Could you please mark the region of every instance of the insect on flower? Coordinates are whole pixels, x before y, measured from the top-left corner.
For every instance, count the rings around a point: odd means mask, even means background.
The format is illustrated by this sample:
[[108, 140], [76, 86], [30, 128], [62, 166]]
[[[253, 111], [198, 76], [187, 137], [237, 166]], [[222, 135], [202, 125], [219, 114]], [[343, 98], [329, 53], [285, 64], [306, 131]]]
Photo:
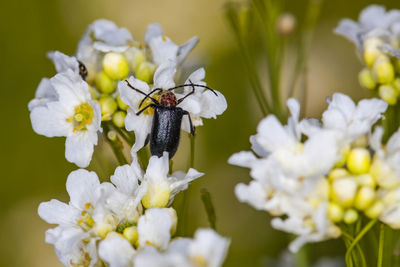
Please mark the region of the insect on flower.
[[[164, 151], [169, 152], [169, 158], [172, 158], [176, 152], [179, 144], [181, 125], [183, 116], [187, 115], [189, 120], [190, 132], [194, 137], [195, 129], [193, 125], [188, 111], [184, 110], [177, 106], [184, 100], [195, 92], [195, 86], [205, 88], [213, 92], [218, 97], [217, 93], [212, 89], [204, 85], [192, 84], [194, 83], [180, 85], [164, 90], [160, 88], [155, 88], [147, 94], [144, 92], [134, 87], [126, 80], [127, 85], [132, 89], [145, 96], [141, 101], [138, 108], [141, 108], [146, 99], [150, 99], [152, 102], [138, 111], [135, 115], [139, 116], [143, 112], [149, 108], [153, 108], [155, 110], [150, 134], [147, 138], [145, 144], [147, 144], [150, 140], [150, 148], [151, 154], [160, 157], [162, 156]], [[193, 90], [178, 100], [172, 91], [176, 89], [186, 87], [184, 86], [192, 87]], [[151, 95], [157, 92], [160, 93], [159, 101]]]

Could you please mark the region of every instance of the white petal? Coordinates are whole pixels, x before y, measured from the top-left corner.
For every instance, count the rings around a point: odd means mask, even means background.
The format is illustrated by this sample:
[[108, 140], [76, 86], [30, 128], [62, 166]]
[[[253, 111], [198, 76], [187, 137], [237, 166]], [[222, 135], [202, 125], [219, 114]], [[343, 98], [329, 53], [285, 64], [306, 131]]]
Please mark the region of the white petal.
[[144, 146], [146, 138], [150, 134], [152, 125], [153, 117], [152, 115], [140, 114], [139, 116], [132, 112], [128, 112], [128, 113], [125, 119], [125, 126], [128, 131], [134, 131], [135, 133], [135, 143], [132, 148], [130, 152], [135, 153], [138, 151]]
[[236, 185], [235, 190], [235, 194], [239, 201], [247, 203], [259, 210], [265, 210], [267, 197], [268, 197], [266, 192], [263, 188], [261, 184], [255, 181], [251, 181], [249, 185], [246, 185], [241, 183]]
[[65, 150], [65, 156], [68, 161], [74, 163], [78, 166], [83, 168], [88, 166], [90, 163], [94, 149], [94, 147], [97, 143], [97, 133], [92, 133], [88, 131], [81, 132], [77, 132], [73, 135], [67, 137], [65, 145], [66, 149]]
[[139, 166], [134, 165], [134, 166], [127, 165], [123, 165], [116, 168], [114, 175], [112, 175], [110, 179], [112, 183], [116, 186], [118, 190], [128, 195], [130, 195], [134, 193], [134, 192], [138, 187], [138, 181], [142, 176], [142, 171]]
[[151, 23], [153, 24], [149, 24], [146, 31], [144, 39], [146, 43], [149, 43], [152, 39], [163, 35], [164, 34], [161, 25], [158, 23]]
[[334, 29], [334, 33], [338, 34], [346, 38], [350, 41], [353, 42], [360, 50], [362, 47], [362, 40], [360, 34], [362, 30], [359, 25], [355, 21], [348, 19], [342, 19], [339, 23], [339, 25]]
[[131, 245], [128, 240], [127, 240], [116, 233], [112, 232], [107, 235], [106, 239], [100, 242], [98, 252], [101, 259], [107, 263], [109, 267], [129, 267], [133, 266], [133, 259], [135, 252], [134, 248]]
[[30, 117], [33, 129], [37, 133], [48, 137], [63, 136], [67, 136], [71, 129], [71, 125], [65, 121], [67, 117], [62, 111], [54, 110], [52, 104], [50, 107], [39, 106], [34, 108], [33, 109], [30, 114]]
[[166, 249], [169, 243], [171, 237], [170, 232], [172, 224], [171, 216], [167, 209], [151, 208], [152, 209], [147, 209], [145, 215], [141, 216], [138, 221], [139, 244], [142, 248], [147, 245], [151, 245], [158, 248], [162, 250]]
[[47, 55], [53, 62], [58, 73], [66, 71], [70, 69], [79, 76], [79, 64], [76, 58], [74, 57], [70, 57], [58, 51], [53, 51], [55, 52], [51, 52], [47, 53]]
[[214, 90], [214, 92], [218, 95], [215, 95], [211, 90], [207, 90], [203, 92], [201, 101], [202, 103], [202, 111], [200, 114], [201, 117], [208, 118], [216, 118], [216, 116], [221, 114], [225, 111], [227, 107], [227, 103], [225, 98], [221, 92]]
[[96, 190], [100, 184], [97, 174], [94, 172], [90, 172], [84, 169], [80, 169], [70, 173], [68, 177], [66, 185], [67, 191], [70, 197], [70, 201], [74, 206], [78, 208], [82, 208], [85, 204], [90, 203], [93, 205], [96, 198]]
[[254, 162], [255, 162], [258, 160], [252, 152], [246, 151], [241, 151], [241, 152], [233, 154], [228, 160], [228, 163], [234, 165], [238, 165], [236, 166], [251, 168]]
[[191, 51], [197, 44], [199, 42], [199, 38], [198, 37], [194, 37], [192, 38], [183, 44], [179, 46], [177, 53], [177, 60], [178, 64], [181, 64], [185, 59]]
[[72, 225], [76, 224], [76, 219], [79, 215], [80, 211], [64, 203], [54, 199], [48, 202], [43, 202], [39, 205], [38, 212], [39, 216], [48, 223], [52, 224], [67, 225]]
[[176, 71], [176, 62], [173, 60], [167, 60], [162, 63], [157, 69], [154, 75], [154, 88], [158, 88], [167, 89], [171, 88], [175, 86], [174, 79], [174, 78]]
[[167, 176], [169, 171], [169, 161], [168, 152], [164, 152], [162, 157], [152, 156], [149, 161], [146, 171], [145, 177], [152, 180], [153, 181], [157, 181], [166, 179]]
[[29, 102], [28, 107], [29, 111], [30, 111], [34, 110], [32, 109], [39, 106], [44, 106], [49, 102], [58, 100], [58, 96], [50, 82], [50, 80], [46, 78], [43, 78], [40, 83], [35, 94], [35, 98]]

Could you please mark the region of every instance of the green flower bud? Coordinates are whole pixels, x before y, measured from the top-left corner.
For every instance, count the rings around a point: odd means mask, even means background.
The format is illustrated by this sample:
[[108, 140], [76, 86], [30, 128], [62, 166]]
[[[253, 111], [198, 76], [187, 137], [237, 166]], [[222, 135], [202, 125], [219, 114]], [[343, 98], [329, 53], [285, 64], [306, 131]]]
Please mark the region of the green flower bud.
[[375, 60], [375, 62], [373, 66], [373, 71], [375, 75], [378, 82], [383, 84], [390, 83], [394, 80], [395, 75], [394, 68], [390, 60], [387, 56], [383, 55], [381, 56]]
[[121, 110], [125, 110], [125, 111], [130, 107], [126, 104], [125, 104], [120, 97], [119, 93], [116, 98], [118, 106]]
[[342, 221], [344, 214], [343, 208], [337, 204], [332, 202], [330, 202], [328, 208], [328, 216], [330, 220], [336, 223]]
[[365, 148], [369, 145], [369, 141], [367, 135], [365, 134], [363, 135], [358, 138], [352, 143], [352, 147], [354, 148], [358, 147], [361, 148]]
[[136, 78], [143, 81], [147, 83], [152, 83], [154, 74], [156, 67], [155, 65], [149, 62], [143, 62], [137, 69], [135, 73]]
[[118, 107], [116, 102], [111, 96], [107, 95], [102, 95], [98, 101], [99, 104], [101, 109], [102, 119], [104, 121], [112, 120], [111, 119], [111, 117]]
[[[362, 174], [355, 177], [357, 181], [360, 186], [367, 186], [373, 188], [375, 188], [376, 184], [376, 182], [372, 175], [368, 174]], [[372, 170], [372, 165], [371, 168]]]
[[364, 210], [368, 208], [373, 202], [375, 199], [376, 195], [375, 190], [368, 186], [363, 186], [358, 192], [355, 199], [355, 207], [360, 210]]
[[372, 71], [368, 68], [364, 68], [364, 69], [360, 71], [358, 78], [359, 78], [359, 83], [365, 88], [371, 90], [375, 89], [375, 88], [377, 84], [374, 78]]
[[346, 169], [342, 168], [336, 168], [332, 170], [331, 171], [328, 176], [328, 180], [332, 182], [338, 178], [340, 178], [345, 177], [350, 175], [350, 174]]
[[96, 99], [100, 97], [100, 94], [93, 86], [89, 85], [88, 84], [88, 88], [92, 99]]
[[363, 56], [364, 60], [367, 65], [367, 66], [371, 67], [373, 66], [375, 61], [379, 56], [384, 54], [377, 48], [384, 43], [383, 40], [375, 37], [368, 39], [364, 41], [363, 46]]
[[130, 63], [131, 70], [136, 73], [139, 67], [142, 63], [146, 62], [146, 57], [145, 53], [137, 48], [132, 48], [127, 51], [126, 50], [126, 55]]
[[379, 88], [379, 94], [380, 98], [387, 102], [390, 105], [394, 105], [398, 102], [397, 101], [399, 95], [399, 91], [392, 86], [388, 85], [381, 85]]
[[395, 89], [396, 89], [399, 94], [400, 94], [400, 78], [398, 77], [393, 81], [393, 85]]
[[96, 87], [102, 92], [108, 94], [114, 92], [117, 87], [117, 82], [113, 80], [104, 72], [99, 72], [95, 79], [95, 81]]
[[339, 178], [335, 180], [332, 182], [331, 193], [332, 198], [340, 205], [343, 207], [351, 207], [353, 204], [355, 196], [357, 192], [358, 185], [354, 177], [348, 177], [344, 178]]
[[129, 226], [131, 227], [126, 227], [123, 231], [123, 236], [133, 245], [135, 245], [138, 240], [138, 231], [136, 226]]
[[126, 78], [129, 73], [129, 66], [127, 61], [124, 56], [118, 53], [112, 52], [108, 52], [103, 58], [102, 64], [103, 66], [104, 72], [111, 78], [115, 80], [121, 80], [125, 78]]
[[378, 218], [383, 211], [384, 207], [384, 203], [380, 200], [378, 200], [370, 206], [365, 212], [366, 216], [367, 216], [372, 219], [374, 219]]
[[124, 120], [125, 122], [126, 112], [124, 111], [118, 111], [114, 113], [112, 117], [112, 122], [113, 120], [114, 125], [120, 128], [123, 128], [125, 125]]
[[345, 212], [344, 217], [344, 219], [343, 219], [346, 224], [351, 224], [355, 222], [356, 222], [359, 217], [358, 212], [354, 209], [349, 209]]
[[370, 152], [365, 148], [355, 148], [350, 151], [350, 152], [347, 158], [346, 164], [350, 172], [357, 174], [367, 173], [370, 167], [371, 163]]

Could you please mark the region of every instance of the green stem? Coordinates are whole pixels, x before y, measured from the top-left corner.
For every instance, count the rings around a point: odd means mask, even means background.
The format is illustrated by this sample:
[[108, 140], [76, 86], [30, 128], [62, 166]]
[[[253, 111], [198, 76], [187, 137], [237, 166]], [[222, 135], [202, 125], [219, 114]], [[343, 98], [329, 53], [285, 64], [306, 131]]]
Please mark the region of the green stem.
[[[350, 246], [354, 239], [351, 235], [346, 232], [342, 230], [342, 234], [345, 238], [344, 239], [347, 249]], [[365, 256], [359, 244], [357, 244], [356, 247], [358, 253], [359, 253], [361, 260], [363, 266], [366, 266], [366, 263]], [[346, 264], [348, 267], [352, 267], [353, 265], [353, 261], [350, 259], [346, 259]], [[353, 259], [356, 263], [357, 261], [356, 257], [354, 253], [352, 253], [352, 254]]]
[[385, 233], [384, 224], [382, 224], [380, 225], [379, 238], [379, 243], [378, 256], [377, 267], [382, 267], [383, 261], [383, 257], [384, 239]]
[[[377, 221], [377, 219], [373, 219], [375, 220], [371, 220], [358, 234], [354, 239], [353, 241], [347, 250], [345, 256], [346, 262], [350, 259], [353, 248], [357, 245], [364, 235], [374, 226]], [[364, 263], [363, 266], [366, 266], [366, 263]]]
[[134, 142], [131, 138], [118, 127], [113, 126], [113, 128], [130, 146], [133, 146]]
[[307, 246], [305, 245], [298, 251], [295, 257], [296, 261], [296, 267], [307, 267], [309, 266], [308, 257], [308, 253]]
[[112, 150], [118, 161], [120, 165], [124, 165], [128, 163], [123, 152], [123, 145], [121, 141], [119, 139], [116, 133], [115, 134], [115, 138], [114, 138], [111, 140], [109, 136], [110, 131], [111, 133], [110, 127], [107, 123], [103, 123], [104, 135], [105, 139], [110, 146], [111, 146]]

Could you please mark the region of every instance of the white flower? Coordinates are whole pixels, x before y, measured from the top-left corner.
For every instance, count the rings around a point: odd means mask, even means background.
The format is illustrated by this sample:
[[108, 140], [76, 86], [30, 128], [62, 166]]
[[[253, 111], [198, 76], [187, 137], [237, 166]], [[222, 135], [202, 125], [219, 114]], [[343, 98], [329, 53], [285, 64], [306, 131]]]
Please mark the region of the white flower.
[[[146, 138], [151, 133], [152, 120], [154, 112], [153, 108], [149, 108], [145, 111], [138, 115], [135, 114], [153, 102], [147, 98], [139, 108], [139, 105], [145, 96], [129, 87], [125, 80], [118, 83], [118, 87], [122, 100], [129, 105], [128, 113], [125, 119], [125, 126], [128, 131], [134, 131], [136, 137], [134, 146], [132, 148], [132, 152], [136, 152], [144, 146]], [[214, 90], [215, 93], [200, 86], [195, 86], [195, 93], [191, 95], [176, 106], [189, 112], [193, 122], [194, 126], [198, 126], [202, 125], [202, 118], [214, 118], [224, 112], [227, 107], [226, 101], [223, 95], [219, 92]], [[147, 94], [153, 89], [158, 88], [165, 90], [175, 87], [174, 77], [176, 70], [176, 62], [172, 61], [168, 61], [161, 64], [157, 69], [154, 75], [154, 83], [152, 88], [146, 83], [133, 77], [128, 80], [133, 87]], [[205, 74], [204, 69], [199, 69], [190, 75], [185, 84], [193, 83], [200, 85], [206, 85], [202, 80]], [[185, 116], [182, 123], [182, 129], [190, 133], [189, 118]], [[192, 86], [185, 86], [184, 94], [175, 94], [179, 100], [192, 91]], [[151, 95], [157, 98], [156, 94]]]
[[165, 62], [169, 60], [175, 61], [179, 64], [181, 64], [190, 52], [199, 41], [199, 37], [194, 37], [192, 38], [182, 45], [178, 46], [173, 42], [166, 36], [165, 36], [161, 27], [158, 23], [153, 23], [148, 26], [145, 36], [145, 41], [149, 46], [152, 53], [153, 61], [156, 65], [160, 65]]
[[110, 232], [104, 240], [100, 242], [99, 247], [99, 257], [110, 267], [129, 267], [134, 266], [133, 261], [134, 263], [134, 257], [136, 253], [135, 249], [132, 246], [129, 241], [122, 237], [118, 234], [114, 232]]
[[175, 195], [181, 191], [186, 190], [190, 182], [204, 175], [191, 167], [187, 173], [179, 171], [168, 175], [169, 169], [169, 160], [168, 153], [165, 151], [162, 157], [153, 156], [151, 157], [145, 174], [142, 180], [142, 183], [147, 185], [147, 191], [142, 200], [143, 205], [147, 208], [154, 207], [164, 207], [170, 204], [173, 200]]
[[31, 111], [30, 117], [34, 131], [39, 134], [49, 137], [66, 136], [66, 148], [65, 155], [67, 160], [74, 163], [80, 167], [85, 167], [89, 165], [93, 152], [93, 146], [97, 144], [97, 132], [100, 131], [101, 116], [100, 107], [91, 98], [88, 88], [88, 84], [84, 81], [76, 78], [72, 70], [68, 69], [65, 72], [58, 74], [49, 80], [43, 80], [36, 94], [37, 99], [32, 100], [28, 106]]
[[77, 79], [81, 78], [80, 73], [79, 63], [77, 59], [75, 57], [71, 57], [64, 54], [58, 51], [53, 51], [55, 52], [48, 52], [47, 55], [53, 62], [55, 66], [57, 73], [61, 73], [65, 72], [70, 69], [74, 72], [77, 78]]
[[370, 132], [372, 127], [376, 121], [383, 117], [382, 113], [386, 110], [388, 105], [385, 101], [374, 98], [361, 100], [357, 105], [351, 100], [351, 98], [343, 94], [335, 93], [332, 98], [332, 100], [328, 100], [329, 105], [327, 109], [323, 114], [322, 118], [323, 124], [325, 128], [334, 130], [343, 135], [343, 146], [355, 140], [359, 137]]
[[214, 230], [210, 229], [198, 229], [196, 232], [193, 240], [190, 244], [188, 248], [188, 256], [189, 260], [194, 266], [198, 266], [217, 267], [222, 266], [228, 250], [230, 242], [229, 240], [217, 234]]
[[358, 23], [350, 19], [344, 19], [340, 21], [338, 26], [335, 29], [335, 33], [336, 33], [345, 37], [357, 45], [360, 50], [362, 49], [363, 41], [368, 37], [377, 37], [389, 39], [392, 34], [396, 34], [396, 35], [400, 33], [400, 10], [393, 10], [386, 12], [385, 7], [377, 5], [371, 5], [367, 7], [360, 13]]

